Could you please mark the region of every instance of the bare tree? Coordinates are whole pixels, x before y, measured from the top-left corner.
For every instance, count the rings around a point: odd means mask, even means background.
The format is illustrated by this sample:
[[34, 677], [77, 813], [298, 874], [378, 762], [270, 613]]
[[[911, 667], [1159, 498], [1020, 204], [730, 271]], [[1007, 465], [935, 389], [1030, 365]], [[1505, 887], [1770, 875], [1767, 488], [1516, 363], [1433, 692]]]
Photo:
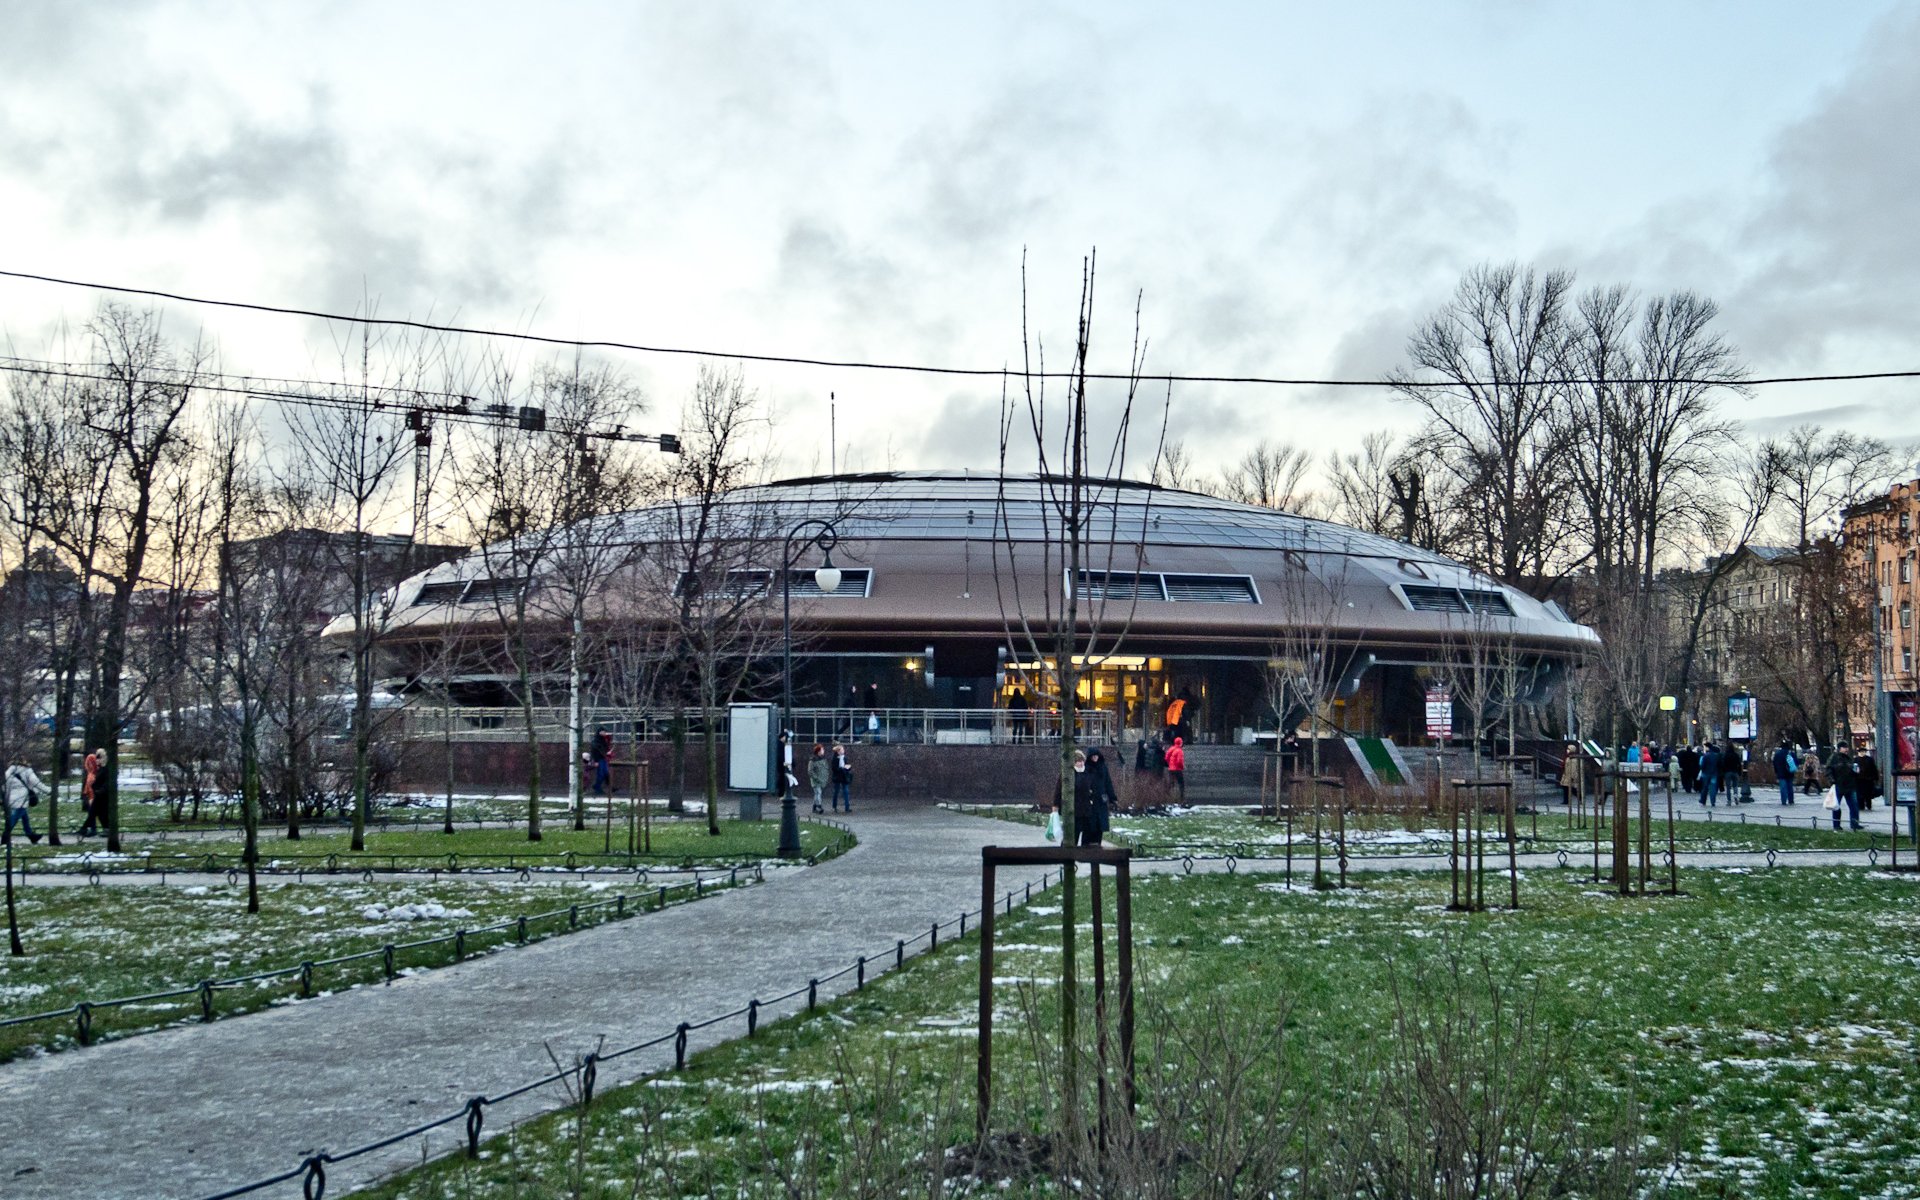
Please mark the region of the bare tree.
[[1222, 490], [1226, 498], [1243, 503], [1290, 511], [1298, 510], [1312, 498], [1308, 484], [1313, 465], [1312, 455], [1302, 448], [1285, 443], [1263, 439], [1223, 473]]
[[1703, 522], [1705, 544], [1710, 548], [1705, 569], [1690, 580], [1689, 590], [1679, 598], [1685, 622], [1683, 631], [1676, 639], [1676, 662], [1672, 672], [1677, 695], [1690, 699], [1703, 633], [1727, 573], [1737, 564], [1737, 551], [1749, 545], [1771, 510], [1780, 486], [1781, 464], [1777, 447], [1764, 443], [1729, 456], [1722, 463], [1726, 503]]
[[1833, 531], [1844, 509], [1882, 491], [1899, 475], [1906, 463], [1892, 446], [1878, 438], [1841, 431], [1831, 431], [1814, 424], [1801, 424], [1770, 443], [1779, 462], [1780, 486], [1775, 508], [1782, 521], [1788, 544], [1804, 552], [1819, 535]]
[[352, 684], [353, 797], [351, 809], [351, 849], [363, 851], [371, 795], [376, 717], [373, 704], [376, 648], [389, 613], [384, 610], [371, 557], [375, 526], [390, 516], [397, 502], [396, 493], [415, 448], [404, 430], [404, 406], [396, 405], [394, 393], [425, 387], [432, 357], [425, 346], [410, 344], [387, 328], [362, 324], [337, 344], [343, 383], [316, 406], [292, 409], [289, 424], [295, 443], [319, 483], [331, 527], [347, 535], [348, 546], [338, 566], [346, 579], [352, 626], [346, 639]]
[[[648, 531], [657, 550], [644, 559], [656, 595], [662, 596], [674, 653], [664, 668], [666, 680], [699, 712], [709, 833], [718, 836], [719, 773], [718, 738], [722, 714], [765, 663], [780, 635], [768, 598], [777, 592], [782, 536], [778, 511], [770, 504], [733, 495], [748, 484], [762, 481], [766, 459], [754, 442], [771, 430], [760, 399], [739, 371], [703, 366], [682, 417], [682, 453], [665, 474], [663, 499], [652, 508], [657, 527]], [[672, 730], [676, 795], [684, 777], [685, 727], [677, 708]]]
[[1471, 534], [1462, 547], [1470, 561], [1509, 584], [1522, 585], [1543, 576], [1560, 551], [1557, 520], [1564, 483], [1561, 461], [1565, 444], [1554, 417], [1560, 400], [1569, 335], [1566, 307], [1573, 277], [1558, 271], [1542, 275], [1511, 265], [1475, 267], [1462, 279], [1452, 300], [1422, 324], [1409, 341], [1410, 366], [1389, 376], [1398, 395], [1424, 411], [1440, 462], [1460, 484], [1472, 520]]
[[1423, 438], [1402, 439], [1387, 431], [1376, 431], [1363, 436], [1359, 450], [1329, 453], [1326, 470], [1329, 494], [1329, 516], [1340, 523], [1437, 551], [1453, 551], [1459, 519], [1452, 499], [1458, 486], [1451, 473], [1442, 468], [1435, 447]]
[[1160, 454], [1152, 466], [1149, 478], [1153, 484], [1173, 489], [1184, 490], [1193, 487], [1195, 472], [1191, 455], [1183, 440], [1165, 440]]
[[[1047, 397], [1044, 345], [1027, 331], [1023, 296], [1023, 364], [1020, 394], [1003, 393], [999, 441], [1000, 475], [995, 508], [994, 578], [1008, 648], [1032, 664], [1023, 674], [1039, 699], [1057, 704], [1061, 723], [1060, 755], [1056, 775], [1064, 844], [1075, 844], [1072, 763], [1077, 741], [1079, 690], [1083, 669], [1119, 649], [1140, 600], [1149, 504], [1140, 505], [1138, 527], [1120, 502], [1145, 346], [1139, 332], [1139, 304], [1136, 296], [1128, 379], [1116, 400], [1112, 431], [1099, 447], [1093, 440], [1087, 377], [1094, 313], [1096, 262], [1091, 254], [1084, 263], [1075, 342], [1062, 406]], [[1076, 919], [1076, 875], [1069, 867], [1063, 886], [1061, 1005], [1064, 1097], [1070, 1106], [1078, 1105]], [[1038, 469], [1033, 502], [1012, 497], [1009, 464], [1029, 447]], [[1166, 418], [1163, 410], [1149, 476], [1161, 471]]]
[[135, 593], [145, 581], [162, 514], [156, 511], [170, 473], [180, 469], [191, 444], [184, 417], [208, 362], [208, 351], [199, 345], [178, 349], [164, 338], [158, 314], [108, 304], [88, 327], [102, 381], [86, 389], [87, 408], [81, 420], [103, 439], [113, 484], [103, 543], [110, 555], [94, 564], [94, 577], [109, 588], [106, 612], [101, 621], [88, 724], [88, 741], [108, 752], [95, 787], [95, 803], [105, 812], [109, 852], [121, 850], [118, 792], [119, 735], [123, 721], [123, 686], [134, 614]]

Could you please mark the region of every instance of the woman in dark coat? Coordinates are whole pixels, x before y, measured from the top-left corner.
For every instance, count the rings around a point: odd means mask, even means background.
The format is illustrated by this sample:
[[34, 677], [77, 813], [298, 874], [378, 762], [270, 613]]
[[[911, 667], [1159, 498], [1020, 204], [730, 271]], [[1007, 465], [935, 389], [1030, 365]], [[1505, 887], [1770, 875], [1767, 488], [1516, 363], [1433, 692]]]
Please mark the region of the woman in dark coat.
[[1103, 751], [1097, 749], [1089, 752], [1085, 771], [1075, 776], [1075, 821], [1079, 845], [1100, 845], [1105, 832], [1110, 828], [1111, 807], [1118, 802], [1117, 792]]

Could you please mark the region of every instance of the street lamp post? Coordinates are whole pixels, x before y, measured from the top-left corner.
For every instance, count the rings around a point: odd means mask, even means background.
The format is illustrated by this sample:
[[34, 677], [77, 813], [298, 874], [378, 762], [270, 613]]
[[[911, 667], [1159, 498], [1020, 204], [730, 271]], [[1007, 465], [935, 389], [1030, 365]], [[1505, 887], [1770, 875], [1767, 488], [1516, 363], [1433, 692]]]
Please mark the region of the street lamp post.
[[[799, 554], [817, 544], [823, 552], [823, 564], [813, 572], [815, 583], [824, 594], [836, 591], [841, 581], [841, 571], [832, 563], [831, 552], [837, 542], [837, 532], [831, 522], [821, 519], [808, 519], [789, 530], [784, 544], [781, 573], [783, 604], [783, 687], [782, 726], [784, 750], [783, 759], [790, 759], [794, 754], [791, 607], [791, 575]], [[802, 853], [790, 761], [778, 763], [781, 774], [782, 804], [777, 854], [783, 858], [797, 858]], [[804, 537], [796, 550], [795, 541]]]

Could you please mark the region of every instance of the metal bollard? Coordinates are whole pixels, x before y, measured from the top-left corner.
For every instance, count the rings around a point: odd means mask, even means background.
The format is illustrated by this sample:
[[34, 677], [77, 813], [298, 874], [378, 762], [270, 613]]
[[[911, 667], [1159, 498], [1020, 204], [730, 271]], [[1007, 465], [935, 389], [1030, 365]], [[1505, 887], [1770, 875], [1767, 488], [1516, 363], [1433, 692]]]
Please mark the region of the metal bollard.
[[867, 961], [866, 957], [863, 955], [857, 959], [857, 989], [864, 989], [865, 969]]
[[930, 929], [930, 936], [929, 951], [937, 949], [939, 932], [939, 924], [936, 920], [932, 925]]
[[813, 1011], [817, 1003], [818, 979], [810, 979], [808, 985], [808, 994], [807, 1005], [808, 1011]]
[[898, 939], [896, 943], [896, 970], [902, 968], [904, 964], [904, 949], [905, 943], [904, 939]]

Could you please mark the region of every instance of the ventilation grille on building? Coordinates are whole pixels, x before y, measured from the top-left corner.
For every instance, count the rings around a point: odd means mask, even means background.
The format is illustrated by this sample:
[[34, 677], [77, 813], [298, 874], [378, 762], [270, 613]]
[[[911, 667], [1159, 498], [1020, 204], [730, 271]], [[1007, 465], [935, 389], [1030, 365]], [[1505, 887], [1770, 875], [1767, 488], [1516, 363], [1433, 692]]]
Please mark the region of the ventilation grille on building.
[[1259, 598], [1251, 578], [1246, 576], [1083, 571], [1080, 576], [1078, 591], [1080, 598], [1093, 600], [1222, 603], [1257, 603]]
[[1440, 587], [1407, 585], [1402, 588], [1408, 605], [1416, 611], [1453, 613], [1466, 614], [1469, 610], [1466, 603], [1456, 589]]
[[1474, 612], [1511, 617], [1515, 614], [1507, 598], [1500, 592], [1488, 590], [1462, 590], [1466, 603], [1470, 610]]
[[1416, 611], [1462, 614], [1471, 613], [1511, 617], [1515, 614], [1505, 595], [1498, 591], [1427, 586], [1403, 585], [1402, 589], [1409, 607]]
[[414, 599], [415, 606], [432, 606], [446, 604], [455, 604], [459, 602], [467, 586], [467, 580], [453, 580], [424, 584]]
[[1162, 600], [1166, 598], [1160, 575], [1126, 572], [1081, 571], [1078, 589], [1080, 598], [1098, 600]]
[[469, 582], [461, 602], [468, 604], [480, 603], [502, 605], [512, 605], [528, 587], [530, 580], [524, 577], [474, 579]]
[[1172, 601], [1219, 603], [1258, 603], [1258, 597], [1251, 578], [1242, 576], [1184, 575], [1162, 575], [1167, 598]]

